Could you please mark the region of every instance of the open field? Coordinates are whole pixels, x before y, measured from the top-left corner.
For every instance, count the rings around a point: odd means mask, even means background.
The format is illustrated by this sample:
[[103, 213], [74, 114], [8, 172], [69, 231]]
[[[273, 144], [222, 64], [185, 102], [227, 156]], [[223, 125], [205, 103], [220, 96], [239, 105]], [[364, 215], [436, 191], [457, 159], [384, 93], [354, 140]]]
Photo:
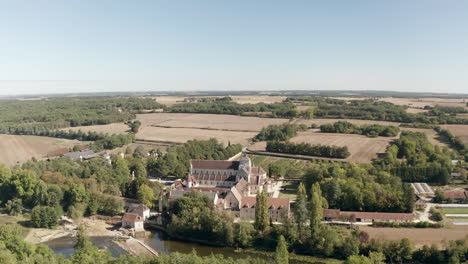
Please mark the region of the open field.
[[452, 106], [454, 107], [459, 106], [463, 107], [465, 106], [464, 102], [462, 98], [458, 99], [438, 98], [397, 98], [387, 97], [385, 98], [379, 98], [379, 100], [384, 101], [390, 102], [397, 105], [410, 106], [410, 107], [423, 108], [427, 105], [432, 106], [440, 105], [443, 106]]
[[319, 133], [307, 132], [300, 132], [297, 136], [291, 139], [292, 142], [299, 143], [303, 142], [313, 144], [331, 145], [342, 146], [347, 146], [351, 155], [343, 160], [360, 163], [369, 163], [372, 159], [376, 158], [378, 153], [384, 153], [389, 142], [396, 138], [390, 137], [384, 137], [370, 138], [365, 136], [352, 134]]
[[60, 139], [56, 138], [33, 136], [7, 135], [0, 135], [0, 162], [11, 166], [27, 161], [34, 157], [35, 158], [40, 159], [46, 156], [50, 152], [65, 147], [70, 148], [77, 144], [82, 144], [82, 142], [75, 140]]
[[275, 96], [261, 95], [259, 96], [231, 96], [234, 102], [241, 104], [245, 104], [248, 103], [252, 104], [261, 103], [276, 103], [284, 101], [287, 97], [283, 96]]
[[265, 118], [241, 116], [229, 115], [207, 114], [171, 113], [155, 113], [151, 114], [143, 114], [137, 115], [137, 119], [142, 122], [142, 127], [152, 126], [156, 126], [174, 128], [193, 128], [216, 129], [221, 130], [242, 131], [257, 132], [261, 130], [262, 128], [271, 124], [281, 124], [289, 121], [288, 119], [270, 118]]
[[437, 229], [429, 228], [380, 228], [365, 226], [363, 226], [358, 228], [368, 233], [371, 239], [388, 240], [400, 240], [404, 238], [407, 238], [414, 242], [415, 246], [419, 248], [425, 245], [432, 246], [430, 245], [434, 244], [442, 248], [443, 244], [443, 241], [456, 240], [465, 238], [468, 234], [468, 226], [455, 226], [452, 228], [441, 228]]
[[[447, 106], [458, 106], [465, 107], [464, 100], [461, 98], [457, 99], [443, 98], [402, 98], [386, 97], [381, 98], [373, 98], [380, 101], [384, 101], [392, 103], [396, 105], [408, 106], [412, 108], [424, 108], [425, 105], [432, 106], [438, 105]], [[360, 100], [371, 99], [371, 97], [330, 97], [333, 98], [349, 101], [356, 100]]]
[[67, 131], [71, 130], [73, 131], [77, 131], [81, 130], [83, 132], [89, 132], [89, 131], [101, 133], [114, 134], [126, 134], [129, 130], [129, 126], [123, 123], [113, 123], [111, 124], [103, 125], [83, 126], [73, 127], [61, 129]]
[[[242, 95], [240, 96], [231, 96], [232, 100], [237, 103], [242, 104], [249, 103], [254, 104], [262, 102], [265, 103], [274, 103], [281, 102], [287, 98], [284, 96], [280, 96], [258, 95]], [[190, 96], [188, 95], [186, 96], [158, 96], [154, 98], [157, 102], [168, 105], [172, 105], [177, 104], [184, 103], [184, 99], [192, 97], [201, 98], [208, 98], [225, 97], [223, 96], [200, 96], [194, 95]]]
[[457, 137], [459, 137], [464, 143], [468, 143], [468, 125], [441, 125], [442, 128], [446, 129], [456, 136]]
[[416, 108], [409, 107], [411, 108], [407, 108], [406, 111], [406, 112], [415, 114], [422, 113], [426, 113], [430, 111], [431, 110]]
[[173, 128], [151, 127], [145, 127], [140, 129], [140, 132], [137, 133], [137, 140], [144, 140], [165, 142], [178, 143], [184, 143], [191, 139], [206, 140], [213, 138], [217, 138], [219, 142], [226, 144], [230, 142], [234, 144], [238, 143], [243, 145], [247, 145], [250, 139], [254, 137], [258, 133], [254, 132], [225, 131], [213, 130], [200, 129], [192, 128]]

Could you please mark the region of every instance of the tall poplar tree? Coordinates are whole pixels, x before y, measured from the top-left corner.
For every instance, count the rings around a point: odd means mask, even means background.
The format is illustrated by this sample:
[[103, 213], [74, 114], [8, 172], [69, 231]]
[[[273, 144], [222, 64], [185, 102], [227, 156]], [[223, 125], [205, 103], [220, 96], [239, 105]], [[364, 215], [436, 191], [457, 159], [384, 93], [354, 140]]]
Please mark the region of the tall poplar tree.
[[321, 221], [323, 214], [323, 198], [321, 194], [320, 186], [317, 182], [312, 185], [311, 191], [310, 208], [309, 206], [310, 216], [310, 224], [311, 234], [313, 238], [319, 232], [321, 225]]
[[299, 188], [298, 186], [297, 196], [294, 213], [296, 222], [298, 227], [299, 240], [302, 240], [304, 235], [304, 226], [306, 226], [308, 218], [307, 200], [306, 191], [305, 187], [303, 183], [300, 183]]
[[266, 191], [262, 190], [262, 191], [257, 193], [256, 199], [255, 214], [255, 220], [254, 225], [257, 231], [261, 231], [262, 232], [266, 230], [269, 224], [269, 219], [268, 202], [268, 195]]
[[280, 235], [276, 249], [275, 254], [275, 263], [278, 264], [288, 264], [289, 262], [289, 255], [287, 243], [283, 235]]

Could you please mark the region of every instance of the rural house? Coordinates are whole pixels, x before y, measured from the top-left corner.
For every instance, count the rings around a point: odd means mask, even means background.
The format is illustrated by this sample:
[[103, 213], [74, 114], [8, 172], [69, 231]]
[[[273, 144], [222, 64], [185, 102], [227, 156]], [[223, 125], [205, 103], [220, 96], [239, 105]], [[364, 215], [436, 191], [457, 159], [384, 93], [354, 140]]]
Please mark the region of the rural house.
[[133, 229], [136, 231], [144, 231], [144, 221], [142, 217], [136, 214], [130, 213], [125, 213], [122, 218], [122, 227], [124, 228]]

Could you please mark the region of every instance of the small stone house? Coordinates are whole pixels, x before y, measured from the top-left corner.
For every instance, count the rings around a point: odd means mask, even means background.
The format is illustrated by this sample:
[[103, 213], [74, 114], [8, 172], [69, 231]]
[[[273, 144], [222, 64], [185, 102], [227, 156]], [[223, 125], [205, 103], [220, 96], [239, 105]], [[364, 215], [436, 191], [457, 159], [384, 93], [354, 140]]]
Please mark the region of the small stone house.
[[126, 213], [123, 215], [122, 222], [122, 227], [124, 228], [133, 229], [136, 231], [144, 231], [144, 221], [142, 217], [136, 214], [130, 213]]

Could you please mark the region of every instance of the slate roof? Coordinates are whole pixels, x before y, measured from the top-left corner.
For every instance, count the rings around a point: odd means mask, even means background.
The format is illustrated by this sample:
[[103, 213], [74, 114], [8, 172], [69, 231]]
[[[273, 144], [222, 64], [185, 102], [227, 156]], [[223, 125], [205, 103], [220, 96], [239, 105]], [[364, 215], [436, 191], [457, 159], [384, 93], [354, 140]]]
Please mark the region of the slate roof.
[[216, 174], [192, 174], [191, 176], [197, 181], [236, 181], [236, 176], [234, 175]]
[[234, 161], [214, 160], [205, 160], [195, 159], [191, 161], [192, 167], [196, 169], [202, 169], [223, 170], [238, 170], [239, 166], [239, 162], [238, 161]]

